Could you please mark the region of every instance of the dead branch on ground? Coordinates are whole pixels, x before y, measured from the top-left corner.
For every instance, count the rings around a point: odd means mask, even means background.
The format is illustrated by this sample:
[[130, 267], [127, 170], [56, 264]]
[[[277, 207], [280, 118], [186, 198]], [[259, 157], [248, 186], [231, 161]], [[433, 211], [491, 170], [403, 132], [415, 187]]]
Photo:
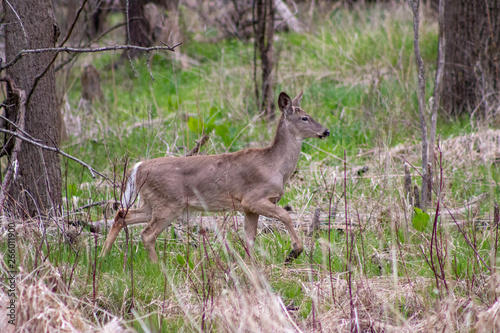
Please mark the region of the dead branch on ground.
[[196, 144], [194, 148], [188, 152], [187, 152], [185, 156], [193, 156], [198, 154], [202, 146], [208, 141], [209, 137], [207, 134], [204, 134], [201, 138], [201, 139], [196, 141]]

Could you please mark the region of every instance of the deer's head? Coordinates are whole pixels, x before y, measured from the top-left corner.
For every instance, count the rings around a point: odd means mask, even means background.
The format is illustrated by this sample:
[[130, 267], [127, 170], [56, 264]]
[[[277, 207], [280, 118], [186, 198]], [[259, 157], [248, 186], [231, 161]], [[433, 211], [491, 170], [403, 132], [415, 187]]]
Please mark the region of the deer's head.
[[300, 107], [303, 94], [302, 92], [292, 100], [285, 92], [281, 92], [278, 99], [278, 104], [279, 108], [283, 113], [287, 127], [291, 134], [298, 139], [302, 140], [306, 138], [314, 138], [316, 137], [322, 139], [330, 135], [330, 131], [317, 122]]

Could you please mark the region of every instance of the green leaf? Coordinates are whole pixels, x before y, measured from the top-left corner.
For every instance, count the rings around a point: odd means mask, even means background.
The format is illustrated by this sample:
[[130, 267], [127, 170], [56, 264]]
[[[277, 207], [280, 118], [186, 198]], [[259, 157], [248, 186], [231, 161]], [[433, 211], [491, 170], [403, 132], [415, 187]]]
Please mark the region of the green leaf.
[[186, 263], [186, 262], [184, 258], [181, 254], [179, 254], [176, 256], [176, 260], [177, 262], [180, 266], [184, 266]]
[[215, 128], [215, 133], [223, 139], [229, 136], [229, 127], [225, 124], [220, 124], [222, 125], [217, 125]]
[[76, 196], [77, 192], [77, 186], [73, 183], [67, 185], [67, 191], [69, 196]]
[[191, 131], [195, 133], [200, 134], [203, 128], [203, 122], [196, 118], [192, 117], [188, 119], [188, 126]]
[[188, 264], [190, 268], [190, 269], [194, 269], [194, 265], [192, 260], [191, 258], [188, 262]]
[[216, 107], [212, 107], [209, 112], [209, 116], [210, 118], [214, 118], [214, 116], [216, 116], [219, 112], [218, 108]]
[[214, 128], [217, 120], [220, 113], [216, 107], [212, 107], [210, 110], [210, 112], [209, 117], [205, 119], [205, 132], [207, 133], [211, 132]]
[[[186, 259], [180, 254], [179, 253], [176, 257], [176, 259], [177, 263], [181, 266], [185, 266], [186, 264]], [[194, 268], [194, 265], [192, 259], [190, 258], [188, 262], [189, 267], [192, 269]]]
[[425, 213], [420, 209], [416, 207], [414, 207], [415, 213], [415, 215], [412, 220], [413, 227], [418, 231], [422, 232], [426, 229], [428, 224], [430, 220], [430, 216], [426, 213]]

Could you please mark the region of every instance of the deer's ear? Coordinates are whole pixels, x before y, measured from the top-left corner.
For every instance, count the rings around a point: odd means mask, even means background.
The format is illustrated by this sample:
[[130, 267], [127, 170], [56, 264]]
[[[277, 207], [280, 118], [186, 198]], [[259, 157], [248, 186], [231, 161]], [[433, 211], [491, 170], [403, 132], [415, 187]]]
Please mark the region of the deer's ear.
[[278, 105], [280, 110], [287, 116], [291, 115], [293, 113], [292, 102], [291, 98], [284, 92], [281, 92], [278, 99]]
[[300, 107], [301, 101], [302, 101], [303, 93], [302, 91], [293, 99], [292, 104], [293, 106]]

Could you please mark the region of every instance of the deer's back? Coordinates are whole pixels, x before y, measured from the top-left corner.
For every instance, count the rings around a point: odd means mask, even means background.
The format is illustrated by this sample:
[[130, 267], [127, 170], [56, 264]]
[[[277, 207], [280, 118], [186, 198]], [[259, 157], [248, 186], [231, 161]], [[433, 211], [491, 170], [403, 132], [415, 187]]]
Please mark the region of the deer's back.
[[195, 209], [212, 211], [229, 210], [241, 210], [240, 202], [246, 195], [258, 192], [269, 192], [270, 196], [281, 196], [283, 188], [282, 176], [277, 172], [277, 168], [267, 158], [268, 150], [264, 149], [250, 149], [228, 154], [184, 157], [164, 157], [144, 161], [140, 166], [137, 173], [137, 186], [142, 197], [157, 202], [162, 205], [180, 204], [189, 206]]

